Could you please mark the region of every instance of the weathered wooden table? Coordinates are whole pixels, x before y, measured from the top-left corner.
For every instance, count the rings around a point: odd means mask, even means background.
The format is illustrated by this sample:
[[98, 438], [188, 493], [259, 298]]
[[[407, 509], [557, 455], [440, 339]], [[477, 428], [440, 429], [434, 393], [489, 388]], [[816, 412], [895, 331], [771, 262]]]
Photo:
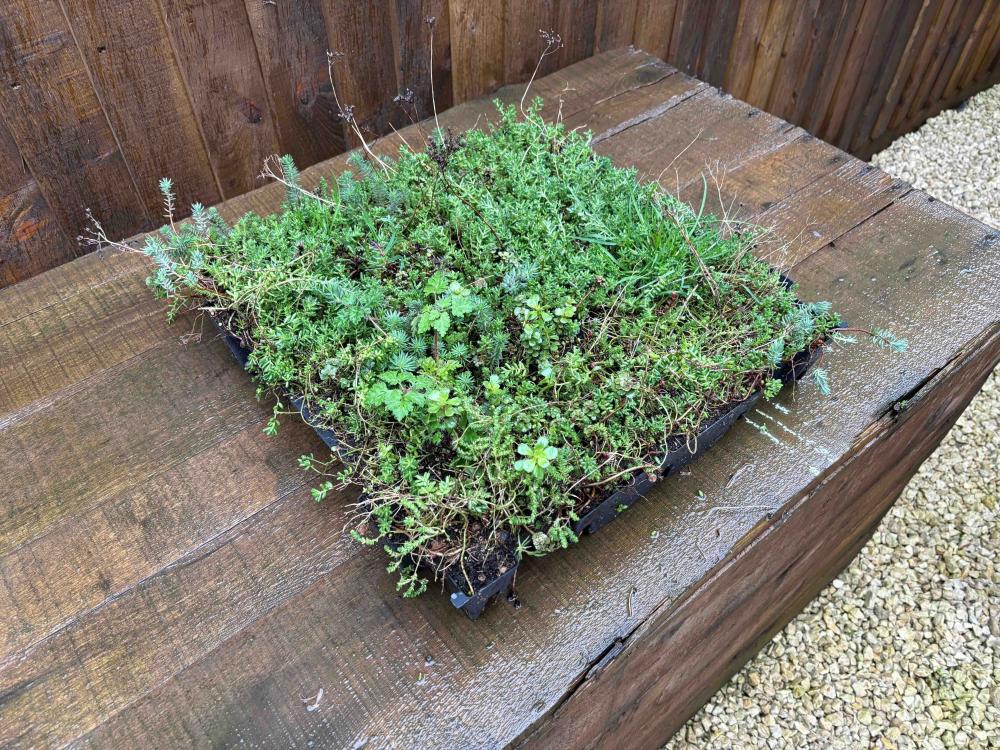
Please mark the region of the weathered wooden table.
[[[414, 602], [398, 598], [379, 551], [358, 547], [343, 532], [349, 493], [317, 505], [295, 458], [321, 446], [312, 431], [290, 420], [274, 440], [261, 434], [268, 412], [219, 339], [181, 340], [197, 324], [189, 318], [170, 326], [142, 283], [146, 270], [138, 256], [94, 253], [0, 293], [0, 464], [4, 473], [0, 530], [0, 745], [334, 747], [656, 747], [854, 556], [903, 486], [1000, 359], [1000, 236], [985, 226], [792, 127], [633, 50], [590, 59], [536, 83], [551, 116], [560, 108], [567, 125], [593, 129], [597, 149], [700, 202], [706, 169], [715, 175], [707, 200], [774, 228], [762, 251], [800, 282], [805, 299], [829, 298], [853, 324], [886, 326], [912, 342], [905, 356], [853, 346], [828, 359], [834, 397], [803, 386], [771, 405], [760, 405], [686, 475], [669, 481], [611, 525], [570, 550], [525, 565], [518, 582], [521, 608], [498, 604], [473, 624], [434, 591]], [[223, 205], [226, 216], [277, 210], [283, 193], [272, 185]], [[441, 122], [462, 129], [489, 115], [490, 105], [477, 101], [444, 114]], [[345, 167], [339, 158], [308, 170], [307, 183]], [[522, 90], [512, 87], [501, 98], [516, 102]]]

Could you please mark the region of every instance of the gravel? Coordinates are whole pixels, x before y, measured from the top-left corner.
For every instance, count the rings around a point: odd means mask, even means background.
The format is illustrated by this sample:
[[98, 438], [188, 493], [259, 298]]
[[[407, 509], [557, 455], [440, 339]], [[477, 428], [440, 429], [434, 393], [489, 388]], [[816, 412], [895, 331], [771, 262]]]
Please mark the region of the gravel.
[[[667, 745], [667, 750], [706, 748], [1000, 748], [1000, 387], [999, 368], [931, 457], [921, 467], [857, 559], [735, 677], [729, 681]], [[990, 224], [1000, 227], [1000, 85], [971, 98], [961, 109], [947, 111], [927, 122], [919, 131], [902, 137], [871, 160], [879, 167]]]

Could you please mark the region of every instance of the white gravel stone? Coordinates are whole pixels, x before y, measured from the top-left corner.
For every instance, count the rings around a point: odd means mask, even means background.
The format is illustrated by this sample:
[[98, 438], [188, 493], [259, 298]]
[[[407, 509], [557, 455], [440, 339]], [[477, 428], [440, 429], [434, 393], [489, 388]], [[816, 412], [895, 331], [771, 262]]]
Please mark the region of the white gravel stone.
[[[1000, 373], [998, 369], [932, 456], [921, 467], [855, 561], [706, 705], [666, 746], [666, 750], [749, 748], [937, 748], [1000, 749], [1000, 424]], [[942, 113], [874, 157], [872, 163], [993, 226], [1000, 226], [1000, 85], [971, 98], [962, 108]]]

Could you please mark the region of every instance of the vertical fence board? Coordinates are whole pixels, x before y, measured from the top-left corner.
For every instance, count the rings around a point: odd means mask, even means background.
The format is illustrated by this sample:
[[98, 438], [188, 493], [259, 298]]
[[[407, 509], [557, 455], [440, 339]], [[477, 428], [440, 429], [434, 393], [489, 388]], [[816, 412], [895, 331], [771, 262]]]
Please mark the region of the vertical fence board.
[[895, 15], [886, 10], [862, 67], [862, 73], [842, 129], [841, 141], [857, 149], [870, 140], [878, 113], [885, 105], [888, 92], [892, 82], [892, 77], [881, 72], [893, 70], [898, 66], [919, 17], [922, 4], [908, 0], [902, 0], [895, 6]]
[[599, 0], [596, 21], [596, 37], [595, 47], [597, 51], [605, 51], [625, 46], [631, 44], [634, 36], [636, 13], [638, 5], [638, 0]]
[[262, 75], [252, 32], [243, 0], [160, 0], [196, 115], [199, 119], [211, 162], [225, 198], [245, 193], [258, 185], [257, 175], [265, 158], [278, 150], [275, 123]]
[[893, 79], [871, 133], [870, 137], [876, 137], [886, 130], [890, 119], [896, 111], [907, 88], [907, 82], [916, 59], [920, 54], [929, 29], [934, 21], [940, 6], [938, 0], [923, 0], [915, 26], [902, 56], [893, 74]]
[[0, 173], [0, 286], [11, 284], [19, 279], [40, 273], [63, 262], [67, 254], [72, 254], [75, 245], [69, 242], [42, 193], [34, 177], [25, 165], [18, 148], [2, 117], [0, 117], [0, 161], [5, 167]]
[[746, 99], [753, 76], [756, 49], [764, 33], [770, 9], [770, 0], [741, 0], [739, 16], [732, 46], [724, 84], [724, 88], [737, 98]]
[[933, 81], [932, 70], [936, 70], [935, 62], [943, 56], [946, 45], [947, 28], [954, 12], [960, 10], [960, 0], [942, 0], [929, 28], [921, 49], [908, 78], [907, 90], [893, 119], [893, 123], [900, 123], [906, 120], [923, 105], [923, 99]]
[[984, 7], [983, 13], [987, 18], [987, 23], [982, 35], [973, 53], [962, 71], [961, 78], [956, 87], [956, 91], [963, 91], [978, 78], [986, 72], [986, 61], [993, 39], [997, 39], [998, 44], [1000, 44], [1000, 0], [988, 0]]
[[395, 35], [396, 39], [394, 43], [397, 51], [397, 86], [401, 92], [409, 88], [414, 92], [413, 106], [418, 119], [429, 117], [433, 111], [431, 82], [433, 78], [433, 89], [434, 101], [439, 112], [453, 105], [451, 66], [451, 51], [448, 0], [394, 0]]
[[947, 52], [943, 57], [933, 85], [925, 99], [930, 102], [942, 101], [949, 92], [946, 88], [953, 70], [957, 65], [966, 42], [973, 30], [974, 25], [985, 0], [964, 0], [961, 7], [961, 12], [951, 26], [951, 32], [948, 36]]
[[813, 39], [810, 33], [814, 22], [818, 18], [820, 0], [805, 0], [797, 5], [789, 19], [789, 26], [777, 64], [777, 68], [768, 99], [764, 107], [769, 112], [786, 119], [796, 106], [799, 90], [799, 82], [808, 70], [808, 61], [814, 49]]
[[274, 114], [281, 151], [290, 155], [304, 168], [345, 150], [345, 133], [328, 78], [327, 51], [329, 47], [323, 13], [318, 0], [297, 0], [291, 3], [264, 3], [259, 0], [245, 0], [247, 14], [259, 56], [264, 80]]
[[90, 0], [64, 0], [65, 9], [78, 41], [80, 49], [93, 74], [110, 122], [119, 138], [125, 156], [134, 171], [138, 189], [150, 213], [159, 219], [162, 212], [157, 182], [162, 177], [173, 177], [181, 207], [197, 201], [210, 205], [220, 201], [221, 195], [175, 57], [157, 0], [118, 0], [113, 3], [97, 3]]
[[830, 40], [834, 38], [838, 27], [848, 8], [848, 4], [843, 0], [821, 0], [811, 19], [807, 33], [810, 39], [810, 43], [802, 63], [802, 70], [791, 94], [793, 105], [789, 111], [790, 122], [803, 123], [807, 114], [815, 105], [814, 99], [827, 67], [830, 48]]
[[[539, 57], [545, 45], [540, 36], [539, 31], [555, 31], [558, 24], [558, 9], [555, 0], [507, 0], [507, 11], [505, 16], [504, 63], [504, 81], [508, 83], [528, 80], [539, 61]], [[545, 76], [559, 68], [557, 54], [549, 54], [541, 61], [538, 76]]]
[[494, 0], [450, 0], [450, 33], [452, 44], [453, 83], [455, 102], [459, 103], [488, 93], [503, 83], [504, 68], [505, 26], [504, 13], [505, 3]]
[[996, 30], [992, 44], [986, 58], [989, 61], [985, 67], [990, 73], [996, 73], [1000, 67], [1000, 26]]
[[558, 55], [558, 67], [563, 67], [593, 55], [595, 51], [598, 4], [598, 0], [558, 0], [558, 10], [556, 22], [556, 29], [563, 41], [563, 46]]
[[823, 126], [826, 113], [837, 91], [842, 71], [845, 66], [858, 21], [865, 4], [863, 0], [845, 0], [842, 11], [834, 30], [834, 34], [826, 54], [826, 61], [817, 88], [812, 96], [812, 105], [808, 110], [805, 120], [800, 124], [814, 134], [822, 138], [827, 137]]
[[[84, 209], [90, 207], [100, 216], [108, 231], [122, 236], [148, 224], [150, 220], [123, 155], [87, 73], [58, 0], [34, 0], [29, 2], [4, 3], [0, 10], [0, 103], [19, 156], [0, 165], [7, 182], [18, 182], [17, 192], [25, 187], [20, 181], [24, 161], [29, 165], [40, 190], [67, 237], [76, 237], [86, 225]], [[3, 235], [10, 237], [16, 235], [11, 226], [15, 215], [8, 209], [4, 217]], [[51, 254], [66, 253], [66, 260], [75, 253], [75, 244], [70, 248], [53, 248]], [[31, 205], [36, 208], [39, 202], [32, 198]]]
[[[396, 58], [393, 50], [391, 9], [387, 3], [370, 0], [347, 2], [340, 0], [325, 0], [324, 5], [328, 37], [336, 58], [335, 71], [338, 94], [343, 107], [353, 107], [353, 116], [366, 141], [388, 132], [391, 126], [402, 126], [406, 117], [395, 99], [398, 93], [396, 73]], [[352, 147], [359, 145], [352, 131], [348, 129], [348, 142]]]
[[991, 12], [996, 15], [1000, 8], [994, 6], [993, 0], [982, 0], [980, 10], [971, 29], [965, 37], [959, 40], [961, 51], [959, 58], [948, 70], [948, 79], [944, 92], [945, 96], [959, 91], [959, 83], [971, 60], [974, 56], [983, 37], [987, 32], [991, 18]]
[[[90, 205], [114, 236], [127, 236], [159, 222], [162, 210], [156, 184], [162, 175], [174, 178], [182, 207], [196, 200], [209, 204], [252, 187], [262, 157], [275, 151], [292, 154], [303, 167], [359, 144], [340, 116], [326, 68], [326, 49], [339, 53], [334, 75], [337, 91], [369, 138], [431, 113], [431, 81], [439, 110], [531, 76], [544, 44], [538, 30], [554, 30], [562, 37], [563, 47], [543, 61], [541, 75], [602, 51], [631, 44], [863, 156], [940, 110], [1000, 79], [1000, 0], [114, 0], [8, 0], [0, 6], [0, 100], [16, 155], [0, 162], [0, 238], [19, 247], [1, 259], [0, 284], [10, 283], [78, 252], [73, 238], [84, 226], [83, 206]], [[393, 102], [406, 89], [413, 90], [412, 105]], [[22, 156], [34, 179], [21, 181]], [[436, 16], [432, 40], [425, 17]]]
[[771, 0], [766, 25], [754, 52], [753, 72], [746, 95], [747, 101], [758, 106], [766, 105], [772, 86], [794, 9], [796, 4], [795, 0]]
[[740, 3], [729, 0], [714, 0], [708, 19], [698, 66], [698, 77], [718, 87], [724, 86], [730, 54], [740, 15]]
[[670, 58], [670, 45], [676, 16], [680, 0], [640, 0], [636, 10], [636, 16], [634, 26], [633, 44], [637, 47], [666, 60]]
[[844, 142], [843, 125], [848, 116], [848, 109], [862, 105], [864, 100], [855, 96], [859, 81], [863, 78], [866, 69], [865, 62], [867, 55], [874, 51], [875, 41], [880, 30], [885, 29], [889, 24], [882, 25], [878, 21], [887, 7], [895, 7], [899, 4], [894, 0], [866, 0], [847, 53], [845, 63], [841, 70], [836, 90], [830, 104], [823, 127], [823, 138], [829, 142], [839, 146]]
[[704, 48], [715, 6], [714, 0], [678, 0], [673, 23], [669, 56], [673, 65], [686, 74], [696, 76], [700, 74], [699, 65], [700, 54]]

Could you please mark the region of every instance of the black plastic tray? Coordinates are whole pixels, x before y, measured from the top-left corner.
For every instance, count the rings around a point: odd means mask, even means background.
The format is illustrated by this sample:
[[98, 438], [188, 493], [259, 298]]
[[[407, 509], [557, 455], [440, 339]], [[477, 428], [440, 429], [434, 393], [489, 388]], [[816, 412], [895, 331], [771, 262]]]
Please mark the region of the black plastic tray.
[[[656, 482], [676, 473], [719, 441], [741, 416], [751, 409], [763, 395], [759, 389], [746, 399], [728, 406], [689, 443], [685, 441], [668, 452], [657, 474]], [[453, 605], [471, 619], [477, 619], [491, 600], [504, 596], [511, 597], [519, 561], [515, 559], [503, 573], [483, 583], [470, 594], [466, 578], [452, 567], [445, 571], [444, 583]], [[574, 525], [573, 530], [578, 535], [595, 533], [648, 493], [655, 486], [646, 473], [638, 473], [628, 485], [614, 492], [584, 513]], [[798, 353], [776, 370], [773, 376], [786, 384], [802, 378], [819, 357], [821, 347], [817, 346]], [[315, 420], [301, 399], [289, 398], [291, 405], [301, 413], [303, 419], [331, 449], [337, 450], [341, 444], [332, 432], [316, 425]], [[245, 369], [250, 352], [213, 317], [208, 316], [239, 364]]]

